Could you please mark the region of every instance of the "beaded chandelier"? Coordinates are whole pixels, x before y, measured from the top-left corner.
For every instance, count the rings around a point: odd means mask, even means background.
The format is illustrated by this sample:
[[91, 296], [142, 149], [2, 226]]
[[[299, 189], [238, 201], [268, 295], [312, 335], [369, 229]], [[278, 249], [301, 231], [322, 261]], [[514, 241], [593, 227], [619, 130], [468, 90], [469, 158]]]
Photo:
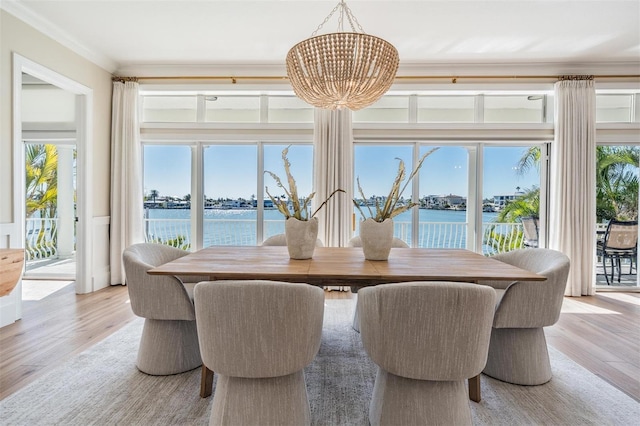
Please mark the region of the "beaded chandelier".
[[[287, 74], [296, 95], [306, 102], [316, 107], [328, 109], [348, 108], [352, 110], [358, 110], [373, 104], [389, 90], [395, 78], [399, 63], [399, 56], [395, 47], [383, 39], [366, 34], [345, 2], [341, 0], [314, 32], [311, 37], [296, 44], [289, 51], [286, 58]], [[340, 10], [338, 32], [321, 35], [315, 35], [339, 8]], [[343, 32], [343, 23], [345, 18], [350, 24], [352, 32]]]

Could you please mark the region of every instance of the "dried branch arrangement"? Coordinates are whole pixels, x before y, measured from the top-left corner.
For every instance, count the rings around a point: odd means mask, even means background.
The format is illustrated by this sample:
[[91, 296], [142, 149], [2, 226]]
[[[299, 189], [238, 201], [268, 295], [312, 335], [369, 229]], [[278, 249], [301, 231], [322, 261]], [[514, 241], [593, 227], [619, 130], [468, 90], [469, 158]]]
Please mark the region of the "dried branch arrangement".
[[299, 220], [305, 221], [314, 217], [320, 209], [326, 205], [327, 203], [337, 192], [346, 192], [341, 189], [336, 189], [322, 202], [318, 208], [309, 215], [309, 210], [311, 202], [315, 195], [314, 191], [308, 196], [301, 199], [298, 195], [297, 185], [295, 180], [292, 175], [290, 168], [291, 164], [287, 156], [290, 145], [282, 151], [282, 158], [287, 179], [288, 188], [283, 184], [281, 179], [274, 173], [270, 171], [265, 171], [265, 173], [270, 175], [276, 183], [276, 186], [283, 189], [287, 199], [272, 196], [267, 187], [265, 187], [267, 194], [277, 209], [284, 215], [286, 219], [293, 217]]
[[406, 169], [403, 159], [396, 158], [399, 162], [397, 174], [389, 194], [382, 205], [380, 199], [375, 199], [375, 214], [371, 207], [366, 201], [367, 199], [362, 188], [358, 176], [357, 181], [358, 191], [367, 208], [369, 215], [366, 215], [357, 200], [353, 200], [354, 205], [361, 215], [364, 221], [368, 216], [372, 218], [377, 222], [382, 222], [386, 219], [392, 218], [411, 209], [419, 203], [413, 202], [399, 205], [403, 193], [408, 185], [417, 174], [426, 158], [439, 148], [433, 148], [427, 152], [422, 156], [404, 184], [402, 184], [406, 177]]

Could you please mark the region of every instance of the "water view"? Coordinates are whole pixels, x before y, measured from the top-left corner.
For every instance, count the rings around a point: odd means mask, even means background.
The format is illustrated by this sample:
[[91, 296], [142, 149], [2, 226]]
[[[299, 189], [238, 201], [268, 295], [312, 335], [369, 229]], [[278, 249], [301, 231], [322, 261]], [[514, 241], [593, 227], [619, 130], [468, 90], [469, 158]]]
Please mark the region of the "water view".
[[[217, 245], [256, 245], [256, 221], [257, 211], [253, 209], [205, 209], [204, 214], [204, 223], [203, 242], [204, 246]], [[461, 248], [466, 247], [466, 212], [459, 210], [445, 210], [419, 209], [419, 247], [440, 247]], [[183, 247], [191, 245], [191, 209], [145, 209], [146, 231], [148, 240], [163, 242]], [[267, 209], [264, 213], [264, 238], [284, 232], [284, 218], [277, 210]], [[395, 235], [411, 244], [411, 211], [396, 216], [394, 220], [395, 228]], [[484, 212], [482, 221], [485, 225], [493, 223], [498, 213]]]

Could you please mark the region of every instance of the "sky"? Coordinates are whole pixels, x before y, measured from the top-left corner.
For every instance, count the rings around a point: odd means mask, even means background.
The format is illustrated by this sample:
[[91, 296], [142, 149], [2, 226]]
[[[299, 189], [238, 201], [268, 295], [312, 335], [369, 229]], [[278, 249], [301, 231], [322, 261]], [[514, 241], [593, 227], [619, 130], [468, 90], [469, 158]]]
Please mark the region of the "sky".
[[[258, 158], [256, 145], [211, 145], [204, 150], [204, 193], [209, 198], [250, 198], [257, 195], [257, 164]], [[144, 189], [146, 195], [155, 188], [161, 197], [168, 195], [181, 198], [190, 193], [191, 165], [191, 148], [187, 146], [144, 145]], [[398, 169], [399, 162], [396, 158], [403, 159], [408, 175], [412, 169], [411, 159], [413, 146], [404, 145], [394, 146], [362, 145], [356, 144], [354, 150], [354, 179], [359, 178], [365, 196], [388, 194]], [[442, 146], [427, 157], [419, 173], [421, 197], [425, 195], [468, 195], [468, 154], [466, 148], [459, 146]], [[534, 169], [523, 175], [519, 174], [516, 166], [527, 147], [484, 147], [483, 198], [491, 198], [495, 195], [515, 194], [518, 187], [523, 191], [539, 185], [538, 171]], [[311, 145], [292, 145], [289, 150], [288, 157], [291, 163], [291, 169], [299, 189], [299, 195], [307, 195], [311, 190], [313, 149]], [[273, 172], [286, 182], [281, 156], [282, 150], [288, 145], [264, 145], [264, 169]], [[265, 175], [264, 182], [274, 196], [283, 193], [270, 176]], [[421, 155], [433, 148], [425, 145], [421, 150]], [[412, 190], [408, 187], [403, 196], [409, 197]]]

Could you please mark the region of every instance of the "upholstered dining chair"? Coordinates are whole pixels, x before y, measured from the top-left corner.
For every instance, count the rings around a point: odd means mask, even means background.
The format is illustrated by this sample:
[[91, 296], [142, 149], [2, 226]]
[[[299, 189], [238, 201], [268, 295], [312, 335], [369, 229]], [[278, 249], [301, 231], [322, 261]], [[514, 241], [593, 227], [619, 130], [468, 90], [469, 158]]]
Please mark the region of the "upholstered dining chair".
[[186, 284], [178, 277], [149, 275], [148, 270], [189, 254], [189, 252], [162, 244], [144, 243], [132, 245], [123, 251], [123, 260], [131, 306], [133, 313], [145, 319], [136, 365], [140, 371], [152, 375], [168, 375], [180, 373], [199, 367], [202, 363], [198, 343], [193, 300], [193, 289], [196, 283]]
[[491, 339], [487, 364], [483, 373], [499, 380], [520, 385], [539, 385], [548, 382], [552, 376], [550, 362], [543, 327], [555, 324], [559, 318], [571, 262], [568, 257], [559, 251], [542, 248], [516, 250], [495, 255], [495, 259], [547, 277], [546, 281], [518, 281], [514, 282], [482, 281], [478, 283], [493, 287], [497, 294], [497, 301], [491, 334]]
[[[287, 246], [285, 234], [276, 234], [270, 237], [269, 237], [263, 241], [262, 246]], [[319, 237], [316, 241], [316, 247], [323, 247], [324, 245]], [[323, 288], [325, 289], [330, 290], [334, 287], [328, 286]], [[343, 290], [343, 287], [339, 286], [336, 288], [341, 291]]]
[[364, 347], [370, 358], [378, 367], [372, 398], [369, 408], [370, 425], [423, 425], [430, 424], [453, 425], [472, 425], [472, 420], [465, 380], [480, 374], [486, 362], [496, 297], [495, 293], [491, 288], [468, 283], [433, 282], [410, 282], [379, 285], [360, 289], [358, 306], [361, 323], [361, 336]]
[[[355, 286], [351, 286], [351, 292], [356, 295], [356, 301], [353, 318], [352, 324], [352, 328], [356, 331], [360, 331], [359, 323], [359, 319], [357, 305], [357, 294], [360, 287]], [[408, 244], [400, 238], [394, 237], [392, 243], [392, 248], [409, 248]], [[362, 247], [362, 241], [360, 236], [354, 236], [349, 240], [348, 245], [350, 247]]]
[[[269, 237], [263, 241], [262, 246], [285, 246], [287, 245], [286, 238], [285, 234], [276, 234], [274, 235]], [[324, 245], [320, 239], [316, 239], [316, 247], [323, 247]]]
[[310, 411], [303, 370], [313, 360], [319, 349], [322, 330], [324, 307], [324, 293], [321, 288], [309, 285], [269, 281], [218, 281], [198, 283], [195, 288], [195, 304], [199, 341], [204, 365], [218, 374], [209, 425], [310, 425]]

